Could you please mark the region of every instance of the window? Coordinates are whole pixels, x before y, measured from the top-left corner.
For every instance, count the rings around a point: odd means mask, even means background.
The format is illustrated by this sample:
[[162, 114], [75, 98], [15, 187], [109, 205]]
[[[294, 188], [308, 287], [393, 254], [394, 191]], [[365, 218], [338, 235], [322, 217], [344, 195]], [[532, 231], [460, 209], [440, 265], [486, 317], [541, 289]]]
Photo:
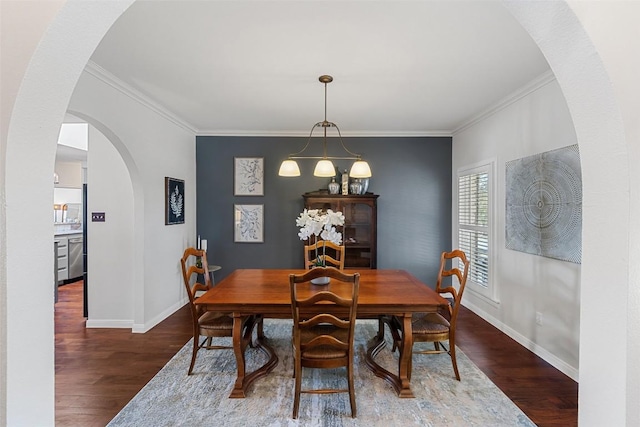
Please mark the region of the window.
[[470, 262], [470, 268], [468, 278], [469, 288], [490, 299], [495, 300], [491, 283], [491, 253], [493, 212], [492, 205], [492, 176], [493, 162], [479, 166], [458, 170], [458, 192], [457, 196], [458, 206], [458, 246], [467, 256]]

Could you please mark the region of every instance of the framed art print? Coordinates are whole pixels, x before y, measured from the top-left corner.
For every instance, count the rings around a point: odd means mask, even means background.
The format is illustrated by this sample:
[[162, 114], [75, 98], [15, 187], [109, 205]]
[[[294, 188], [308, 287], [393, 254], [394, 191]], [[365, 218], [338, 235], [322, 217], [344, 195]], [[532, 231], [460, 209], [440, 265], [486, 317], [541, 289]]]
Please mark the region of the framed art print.
[[264, 158], [260, 157], [236, 157], [234, 160], [234, 196], [264, 196]]
[[185, 222], [185, 214], [184, 210], [185, 206], [185, 184], [183, 180], [167, 177], [165, 177], [165, 225], [182, 224]]
[[263, 225], [264, 217], [264, 205], [260, 204], [254, 205], [247, 204], [241, 205], [236, 204], [234, 207], [234, 241], [242, 243], [262, 243], [264, 240], [263, 232], [264, 224]]

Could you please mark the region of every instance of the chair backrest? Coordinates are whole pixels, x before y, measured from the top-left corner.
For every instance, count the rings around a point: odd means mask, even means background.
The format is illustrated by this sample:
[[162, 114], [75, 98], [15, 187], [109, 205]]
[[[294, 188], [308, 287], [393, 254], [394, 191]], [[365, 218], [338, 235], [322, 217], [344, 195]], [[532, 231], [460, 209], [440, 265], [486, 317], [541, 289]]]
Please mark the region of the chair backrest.
[[[197, 316], [197, 311], [194, 302], [197, 296], [196, 293], [199, 291], [206, 291], [212, 287], [208, 268], [208, 264], [205, 250], [200, 250], [190, 247], [185, 250], [181, 262], [184, 283], [188, 296], [193, 316]], [[199, 282], [200, 276], [204, 279], [204, 283]], [[198, 266], [198, 258], [199, 258], [202, 265]]]
[[[353, 357], [353, 340], [356, 316], [360, 273], [346, 274], [333, 267], [322, 268], [318, 267], [300, 275], [290, 274], [290, 284], [294, 330], [293, 335], [295, 349], [302, 353], [308, 350], [320, 347], [347, 352]], [[335, 293], [330, 290], [314, 291], [309, 292], [310, 296], [306, 298], [298, 298], [298, 285], [319, 277], [328, 277], [343, 284], [352, 283], [350, 292], [339, 284], [331, 283], [336, 289], [341, 288], [344, 292]], [[305, 342], [301, 342], [301, 332], [322, 324], [348, 330], [347, 340], [343, 341], [331, 335], [318, 335]], [[348, 315], [344, 316], [345, 308]]]
[[344, 263], [345, 249], [344, 245], [340, 246], [330, 241], [320, 240], [314, 244], [304, 246], [305, 270], [317, 265], [318, 258], [321, 258], [325, 260], [325, 266], [331, 266], [343, 270], [344, 268]]
[[[466, 283], [469, 269], [469, 262], [464, 252], [458, 249], [448, 252], [443, 252], [441, 255], [440, 266], [436, 284], [436, 292], [441, 294], [448, 293], [452, 295], [453, 299], [449, 308], [449, 315], [451, 320], [452, 326], [455, 322]], [[459, 284], [458, 290], [451, 284], [448, 286], [444, 287], [442, 282], [444, 277], [449, 277], [454, 275], [457, 279]]]

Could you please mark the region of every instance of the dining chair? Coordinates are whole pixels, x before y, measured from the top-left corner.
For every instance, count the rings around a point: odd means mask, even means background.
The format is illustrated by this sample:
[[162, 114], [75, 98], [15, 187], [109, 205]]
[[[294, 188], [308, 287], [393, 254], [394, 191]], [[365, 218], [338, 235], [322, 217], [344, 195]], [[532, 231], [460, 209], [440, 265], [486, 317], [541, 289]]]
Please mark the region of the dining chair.
[[[354, 345], [354, 332], [356, 316], [360, 273], [346, 274], [333, 267], [323, 268], [314, 268], [303, 274], [293, 274], [289, 275], [293, 320], [293, 343], [295, 384], [293, 414], [295, 420], [298, 416], [301, 393], [325, 394], [330, 393], [349, 393], [352, 418], [357, 416], [353, 369]], [[329, 369], [346, 367], [348, 388], [324, 388], [302, 389], [302, 367], [306, 368]], [[323, 290], [317, 291], [309, 283], [312, 279], [324, 276], [334, 279]]]
[[[462, 297], [466, 284], [470, 264], [464, 252], [457, 249], [450, 252], [443, 252], [441, 255], [439, 271], [437, 278], [435, 291], [449, 301], [449, 305], [444, 309], [438, 312], [414, 314], [412, 318], [412, 334], [414, 346], [412, 354], [435, 354], [448, 353], [451, 359], [456, 379], [460, 382], [460, 377], [457, 365], [455, 340], [457, 319]], [[383, 317], [382, 322], [387, 323], [391, 331], [393, 342], [392, 352], [401, 348], [402, 332], [402, 323], [398, 317]], [[415, 344], [419, 342], [433, 342], [434, 350], [424, 349], [416, 349]], [[457, 290], [453, 283], [447, 285], [443, 285], [443, 278], [453, 276], [457, 278], [458, 285]], [[412, 356], [409, 362], [409, 379], [411, 378]], [[448, 340], [448, 347], [442, 342]], [[381, 322], [380, 327], [384, 327]]]
[[[190, 247], [185, 250], [181, 262], [183, 278], [189, 301], [193, 327], [193, 345], [192, 356], [188, 374], [191, 376], [198, 351], [202, 348], [209, 350], [214, 349], [233, 349], [233, 346], [213, 345], [213, 338], [220, 337], [232, 337], [233, 327], [233, 316], [229, 313], [209, 311], [195, 304], [200, 295], [213, 287], [206, 255], [206, 251]], [[242, 318], [242, 351], [251, 344], [252, 334], [255, 325], [259, 325], [259, 334], [262, 330], [262, 316], [247, 316]], [[201, 336], [205, 338], [200, 341]]]
[[324, 260], [324, 266], [332, 266], [341, 270], [345, 269], [344, 268], [345, 249], [344, 245], [339, 245], [327, 240], [320, 240], [313, 244], [304, 246], [304, 251], [305, 269], [308, 269], [318, 265], [318, 261]]

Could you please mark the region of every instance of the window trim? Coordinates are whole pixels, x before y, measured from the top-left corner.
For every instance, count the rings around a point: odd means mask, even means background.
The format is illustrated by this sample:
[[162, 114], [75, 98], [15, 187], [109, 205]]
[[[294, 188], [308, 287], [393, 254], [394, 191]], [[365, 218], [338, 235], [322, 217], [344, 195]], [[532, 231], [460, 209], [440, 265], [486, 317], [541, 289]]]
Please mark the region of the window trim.
[[459, 233], [460, 229], [459, 202], [459, 181], [460, 177], [476, 173], [481, 173], [486, 172], [488, 175], [488, 222], [487, 226], [488, 242], [488, 272], [487, 287], [483, 286], [476, 283], [471, 280], [467, 280], [467, 289], [475, 295], [479, 297], [483, 300], [495, 306], [499, 303], [495, 275], [496, 245], [497, 241], [496, 236], [497, 211], [496, 207], [497, 203], [496, 190], [496, 159], [489, 159], [474, 164], [461, 167], [457, 169], [453, 185], [453, 215], [454, 215], [452, 239], [455, 248], [460, 248]]

